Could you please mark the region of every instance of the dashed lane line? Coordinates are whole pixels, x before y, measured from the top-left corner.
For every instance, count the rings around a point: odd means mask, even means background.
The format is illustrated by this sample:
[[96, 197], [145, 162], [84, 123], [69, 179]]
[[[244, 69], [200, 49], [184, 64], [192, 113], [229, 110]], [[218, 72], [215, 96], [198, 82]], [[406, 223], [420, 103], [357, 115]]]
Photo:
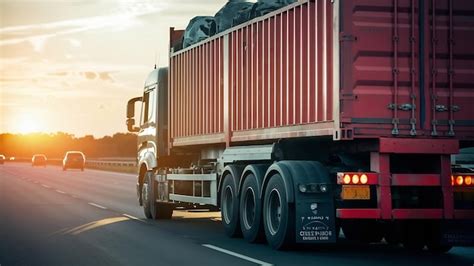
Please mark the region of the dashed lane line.
[[66, 192], [60, 190], [56, 190], [56, 192], [63, 194], [66, 194]]
[[127, 214], [123, 213], [122, 215], [133, 220], [139, 221], [145, 223], [147, 222], [137, 217]]
[[249, 257], [235, 252], [218, 247], [213, 245], [207, 244], [203, 244], [202, 246], [221, 252], [247, 261], [260, 265], [265, 266], [271, 266], [274, 265], [260, 260]]
[[52, 187], [49, 186], [44, 184], [41, 185], [45, 188], [49, 188], [48, 189]]
[[88, 204], [95, 207], [103, 209], [107, 209], [107, 207], [101, 206], [101, 205], [90, 202]]

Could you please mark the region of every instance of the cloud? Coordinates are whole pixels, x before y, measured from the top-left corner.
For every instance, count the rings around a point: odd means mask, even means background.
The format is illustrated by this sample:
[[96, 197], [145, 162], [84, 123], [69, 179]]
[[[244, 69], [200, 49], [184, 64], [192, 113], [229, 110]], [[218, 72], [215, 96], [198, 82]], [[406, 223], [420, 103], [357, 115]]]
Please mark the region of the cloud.
[[70, 43], [72, 47], [76, 48], [80, 48], [82, 46], [80, 41], [76, 39], [69, 38], [66, 40], [70, 42], [68, 43]]
[[[58, 21], [46, 23], [34, 24], [11, 26], [0, 28], [0, 46], [13, 45], [25, 42], [29, 42], [33, 46], [34, 50], [38, 52], [42, 51], [46, 41], [51, 38], [89, 31], [97, 30], [106, 28], [114, 31], [123, 30], [139, 23], [137, 19], [142, 16], [159, 12], [163, 10], [163, 4], [153, 3], [126, 3], [121, 3], [120, 7], [116, 13], [105, 15]], [[73, 47], [80, 47], [81, 43], [74, 39], [67, 39]]]
[[81, 73], [85, 78], [91, 80], [95, 80], [97, 76], [95, 72], [84, 72], [82, 73]]

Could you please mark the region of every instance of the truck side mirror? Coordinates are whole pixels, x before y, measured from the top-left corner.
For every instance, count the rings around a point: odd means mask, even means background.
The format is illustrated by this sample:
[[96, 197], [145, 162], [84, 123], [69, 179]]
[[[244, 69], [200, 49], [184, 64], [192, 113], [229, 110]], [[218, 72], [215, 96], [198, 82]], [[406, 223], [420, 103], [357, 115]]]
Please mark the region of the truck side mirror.
[[130, 99], [127, 104], [127, 118], [126, 122], [128, 131], [131, 132], [137, 132], [140, 130], [139, 127], [135, 127], [135, 118], [134, 120], [135, 112], [135, 103], [141, 101], [142, 101], [142, 97], [137, 97]]

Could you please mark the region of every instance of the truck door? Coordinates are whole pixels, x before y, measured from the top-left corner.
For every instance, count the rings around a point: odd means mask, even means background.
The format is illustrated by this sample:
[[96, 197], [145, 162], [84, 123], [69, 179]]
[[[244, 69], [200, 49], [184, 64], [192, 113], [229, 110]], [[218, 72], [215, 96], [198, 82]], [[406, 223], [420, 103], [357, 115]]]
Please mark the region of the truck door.
[[367, 1], [357, 0], [353, 1], [341, 1], [341, 23], [340, 27], [341, 55], [341, 85], [340, 106], [342, 127], [352, 128], [355, 136], [372, 136], [451, 137], [468, 136], [474, 124], [474, 109], [472, 105], [474, 98], [474, 80], [471, 76], [474, 72], [474, 1], [464, 0], [413, 0], [371, 1], [369, 6]]

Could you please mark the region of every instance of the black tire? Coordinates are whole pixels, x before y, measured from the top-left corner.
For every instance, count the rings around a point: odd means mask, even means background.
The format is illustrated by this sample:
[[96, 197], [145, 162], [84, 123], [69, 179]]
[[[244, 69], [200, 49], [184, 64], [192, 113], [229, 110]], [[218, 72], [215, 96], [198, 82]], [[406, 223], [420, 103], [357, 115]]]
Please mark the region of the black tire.
[[239, 214], [240, 222], [240, 226], [242, 233], [244, 239], [251, 243], [258, 242], [262, 242], [264, 235], [263, 229], [262, 214], [262, 203], [259, 197], [259, 189], [256, 177], [252, 174], [249, 174], [244, 181], [240, 194], [240, 210]]
[[151, 173], [152, 172], [147, 172], [145, 175], [144, 182], [142, 186], [142, 192], [143, 206], [144, 214], [147, 219], [152, 219], [151, 206], [150, 194], [151, 192], [151, 186], [149, 186], [150, 182], [149, 177], [149, 173]]
[[146, 199], [144, 199], [144, 205], [145, 216], [150, 219], [171, 219], [173, 213], [174, 207], [172, 204], [156, 202], [157, 194], [157, 185], [155, 181], [153, 172], [148, 171], [145, 176], [144, 180], [146, 183], [146, 187], [144, 183], [145, 190], [147, 188], [146, 195]]
[[436, 243], [437, 244], [429, 243], [427, 245], [428, 250], [432, 253], [437, 254], [443, 254], [449, 252], [452, 248], [452, 246], [448, 245], [443, 245]]
[[287, 248], [295, 242], [295, 213], [294, 206], [290, 206], [286, 194], [286, 188], [283, 179], [279, 174], [276, 174], [271, 177], [265, 190], [263, 209], [263, 217], [266, 240], [271, 247], [278, 250]]
[[151, 209], [150, 209], [153, 219], [158, 220], [158, 219], [163, 220], [167, 220], [172, 218], [172, 215], [174, 210], [174, 206], [172, 203], [156, 202], [157, 194], [158, 196], [157, 190], [157, 186], [156, 182], [152, 181], [154, 185], [152, 187], [153, 191], [152, 196], [152, 202], [150, 203]]
[[386, 243], [390, 245], [394, 245], [395, 246], [400, 244], [400, 237], [395, 235], [390, 232], [384, 234], [384, 239]]
[[174, 206], [171, 204], [166, 203], [162, 203], [156, 202], [154, 205], [152, 213], [153, 219], [158, 219], [167, 220], [172, 218], [172, 215], [174, 210]]
[[380, 225], [376, 221], [370, 220], [345, 220], [342, 224], [343, 231], [346, 239], [353, 241], [358, 241], [363, 243], [367, 243], [380, 242], [383, 237], [382, 229]]
[[416, 252], [423, 250], [425, 243], [424, 233], [425, 229], [424, 226], [425, 226], [422, 222], [416, 221], [407, 221], [403, 226], [403, 232], [402, 230], [403, 237], [402, 241], [403, 247], [411, 251]]
[[437, 254], [441, 254], [446, 253], [452, 249], [452, 245], [446, 245], [442, 243], [442, 230], [440, 222], [432, 222], [425, 227], [426, 231], [425, 233], [426, 241], [426, 245], [428, 249], [431, 253]]
[[239, 201], [237, 193], [237, 188], [232, 176], [229, 172], [224, 177], [222, 185], [221, 194], [221, 212], [222, 222], [226, 235], [230, 237], [237, 237], [241, 235], [239, 216]]

